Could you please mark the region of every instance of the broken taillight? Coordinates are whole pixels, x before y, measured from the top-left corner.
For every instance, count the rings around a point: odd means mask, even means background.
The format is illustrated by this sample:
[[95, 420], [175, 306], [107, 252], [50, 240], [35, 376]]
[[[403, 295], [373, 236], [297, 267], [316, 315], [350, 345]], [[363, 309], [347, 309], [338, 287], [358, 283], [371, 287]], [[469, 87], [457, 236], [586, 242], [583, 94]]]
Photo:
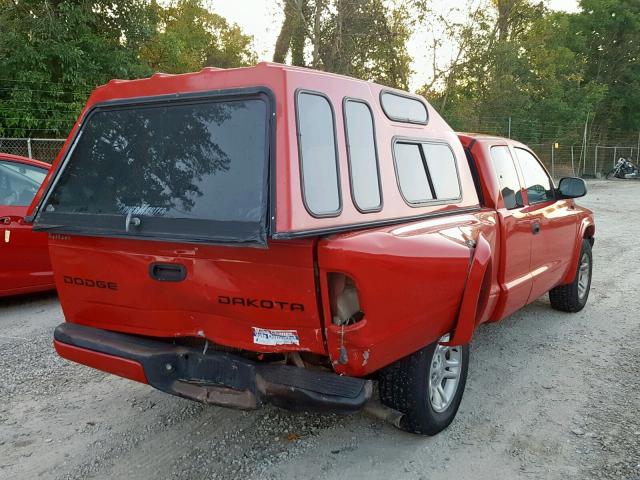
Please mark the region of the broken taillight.
[[360, 321], [364, 318], [364, 312], [361, 310], [358, 292], [356, 285], [352, 278], [341, 273], [332, 273], [328, 273], [328, 278], [332, 324], [340, 326], [345, 326], [354, 324]]

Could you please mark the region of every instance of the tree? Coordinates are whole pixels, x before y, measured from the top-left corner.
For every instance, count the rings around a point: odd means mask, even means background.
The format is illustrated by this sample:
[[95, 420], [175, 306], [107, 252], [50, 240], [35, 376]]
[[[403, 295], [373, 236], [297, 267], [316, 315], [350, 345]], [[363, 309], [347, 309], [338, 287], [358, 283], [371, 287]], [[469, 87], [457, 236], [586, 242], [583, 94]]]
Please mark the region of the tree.
[[[410, 37], [412, 21], [405, 1], [395, 4], [382, 0], [284, 0], [283, 9], [285, 18], [275, 48], [274, 61], [283, 62], [290, 51], [293, 65], [309, 65], [315, 68], [377, 82], [394, 87], [407, 89], [411, 70], [411, 59], [408, 54], [406, 44]], [[310, 46], [311, 54], [309, 63], [305, 50], [306, 45]]]
[[127, 79], [146, 77], [156, 71], [179, 73], [198, 70], [205, 66], [234, 67], [253, 64], [257, 58], [251, 47], [252, 38], [244, 34], [237, 25], [229, 25], [225, 19], [203, 7], [200, 0], [182, 0], [166, 7], [144, 0], [120, 0], [116, 2], [100, 0], [13, 0], [0, 2], [0, 70], [5, 73], [0, 74], [0, 135], [12, 137], [27, 136], [62, 137], [67, 135], [93, 88], [114, 78]]
[[598, 102], [603, 92], [601, 85], [586, 81], [586, 73], [590, 59], [571, 46], [575, 36], [573, 24], [575, 15], [548, 11], [542, 4], [523, 0], [491, 0], [467, 18], [467, 23], [450, 25], [449, 31], [456, 38], [460, 53], [445, 71], [444, 81], [437, 82], [433, 79], [420, 90], [436, 105], [455, 128], [463, 130], [479, 130], [504, 135], [508, 134], [509, 118], [514, 117], [513, 134], [525, 142], [538, 143], [560, 139], [566, 142], [580, 142], [582, 128], [594, 104]]
[[[279, 63], [285, 63], [287, 54], [290, 50], [292, 59], [292, 64], [298, 66], [305, 66], [304, 50], [305, 44], [305, 40], [307, 35], [305, 14], [309, 12], [309, 4], [308, 0], [284, 0], [284, 21], [277, 39], [274, 52], [273, 61]], [[320, 5], [320, 9], [316, 8], [319, 12], [322, 7]]]
[[225, 68], [244, 66], [255, 63], [256, 56], [251, 47], [252, 37], [244, 34], [237, 25], [230, 26], [224, 18], [204, 8], [201, 0], [180, 0], [164, 9], [156, 4], [152, 5], [158, 25], [156, 30], [143, 46], [141, 50], [141, 57], [153, 70], [168, 73], [182, 73], [196, 71], [206, 66]]
[[592, 109], [595, 115], [594, 133], [604, 138], [611, 134], [618, 135], [624, 132], [638, 132], [640, 128], [640, 3], [636, 0], [581, 0], [580, 4], [582, 11], [571, 18], [571, 28], [575, 33], [571, 36], [569, 46], [579, 54], [585, 65], [584, 82], [603, 93]]
[[0, 8], [0, 72], [0, 133], [6, 136], [41, 135], [46, 136], [65, 136], [69, 130], [92, 88], [113, 78], [133, 78], [148, 75], [152, 70], [138, 59], [139, 46], [153, 33], [154, 26], [146, 4], [140, 0], [105, 1], [39, 0], [16, 0], [2, 2]]

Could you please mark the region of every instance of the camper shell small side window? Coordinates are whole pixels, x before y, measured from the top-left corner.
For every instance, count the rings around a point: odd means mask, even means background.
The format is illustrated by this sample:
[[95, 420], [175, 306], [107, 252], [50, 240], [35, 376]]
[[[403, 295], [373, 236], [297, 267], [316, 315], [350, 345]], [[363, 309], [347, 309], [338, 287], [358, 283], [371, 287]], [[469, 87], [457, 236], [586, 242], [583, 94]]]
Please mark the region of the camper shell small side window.
[[391, 120], [399, 122], [426, 125], [428, 122], [428, 111], [425, 103], [417, 98], [410, 96], [388, 91], [382, 91], [380, 94], [380, 102], [385, 115]]

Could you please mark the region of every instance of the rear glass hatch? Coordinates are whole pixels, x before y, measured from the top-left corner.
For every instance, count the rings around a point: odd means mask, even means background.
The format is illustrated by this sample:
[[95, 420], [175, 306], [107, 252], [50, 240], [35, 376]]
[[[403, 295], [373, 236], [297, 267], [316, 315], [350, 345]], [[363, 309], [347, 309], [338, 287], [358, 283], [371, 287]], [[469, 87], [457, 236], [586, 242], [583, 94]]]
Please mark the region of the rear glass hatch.
[[205, 94], [177, 95], [109, 102], [97, 105], [88, 112], [78, 133], [60, 165], [35, 217], [34, 229], [94, 236], [129, 237], [179, 242], [265, 245], [268, 231], [269, 170], [272, 144], [272, 96], [266, 88]]

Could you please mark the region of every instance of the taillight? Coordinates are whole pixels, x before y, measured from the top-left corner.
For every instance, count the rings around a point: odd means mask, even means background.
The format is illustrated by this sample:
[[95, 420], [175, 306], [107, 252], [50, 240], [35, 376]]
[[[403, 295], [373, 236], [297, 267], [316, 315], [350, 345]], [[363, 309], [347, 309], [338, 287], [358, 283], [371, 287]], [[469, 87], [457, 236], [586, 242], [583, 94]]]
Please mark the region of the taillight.
[[329, 273], [328, 278], [332, 324], [340, 326], [345, 326], [354, 324], [360, 321], [364, 318], [364, 313], [361, 309], [357, 288], [353, 279], [346, 275], [339, 273]]

